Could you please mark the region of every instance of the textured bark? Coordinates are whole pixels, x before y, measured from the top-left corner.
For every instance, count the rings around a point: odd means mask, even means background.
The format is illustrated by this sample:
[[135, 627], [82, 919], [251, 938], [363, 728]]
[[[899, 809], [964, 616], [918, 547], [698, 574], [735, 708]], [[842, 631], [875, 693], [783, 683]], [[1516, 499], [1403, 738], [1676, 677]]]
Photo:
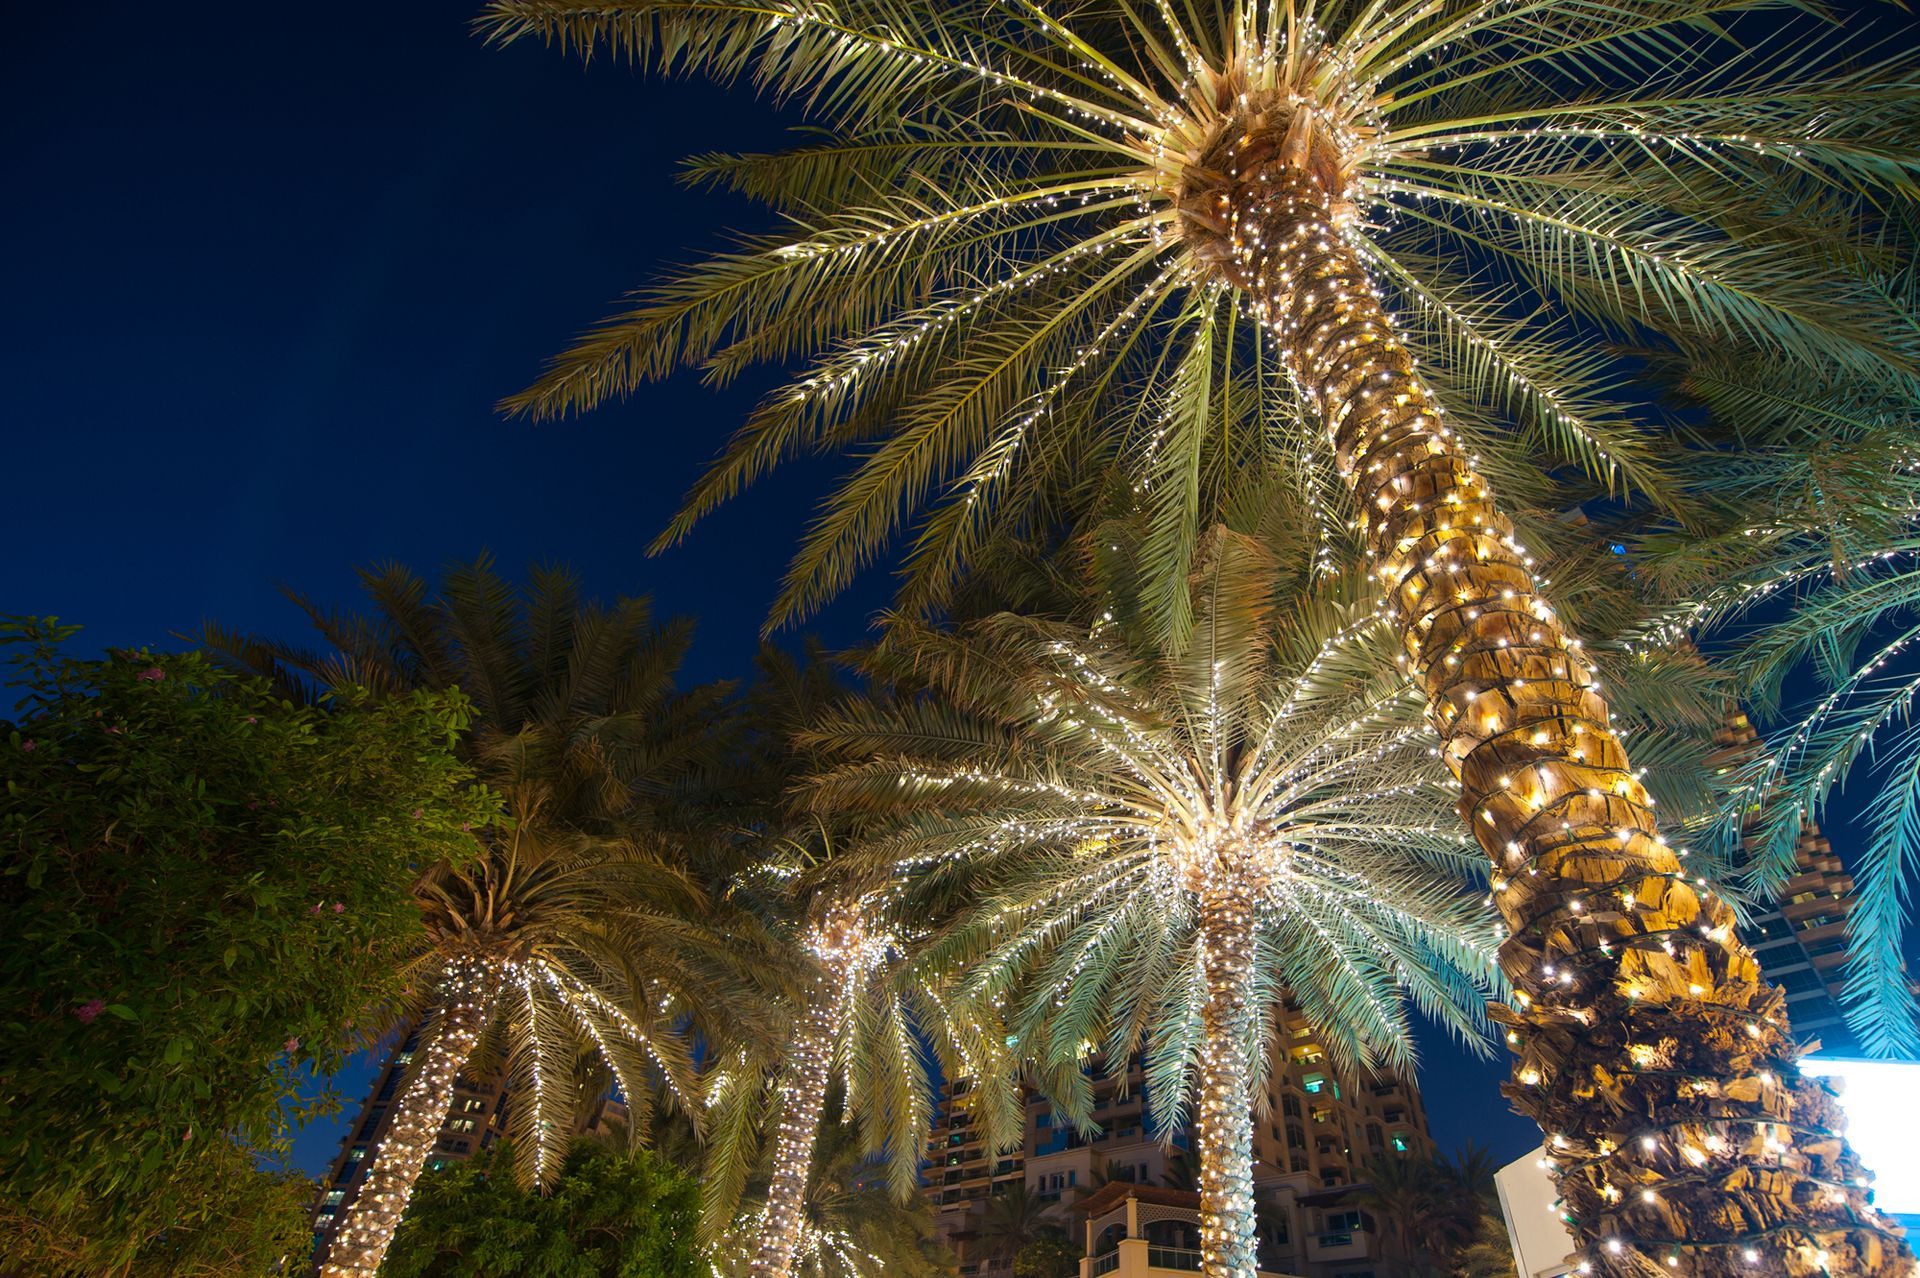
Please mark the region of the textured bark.
[[803, 1014], [781, 1074], [782, 1109], [780, 1125], [776, 1139], [766, 1209], [751, 1269], [753, 1278], [787, 1278], [798, 1245], [813, 1150], [831, 1071], [834, 1042], [844, 1004], [841, 984], [829, 978], [819, 981], [816, 994]]
[[1352, 210], [1338, 193], [1340, 166], [1314, 137], [1312, 119], [1280, 108], [1233, 131], [1187, 181], [1188, 234], [1263, 316], [1305, 400], [1322, 420], [1357, 501], [1371, 561], [1449, 766], [1462, 782], [1461, 814], [1492, 860], [1496, 902], [1511, 931], [1500, 958], [1516, 989], [1516, 1008], [1498, 1010], [1518, 1059], [1509, 1098], [1541, 1124], [1566, 1210], [1594, 1273], [1606, 1274], [1907, 1275], [1913, 1257], [1888, 1222], [1869, 1207], [1830, 1092], [1799, 1074], [1780, 992], [1764, 983], [1726, 904], [1701, 891], [1661, 836], [1587, 660], [1536, 586], [1530, 560], [1397, 338], [1354, 246], [1338, 225]]
[[1220, 873], [1200, 892], [1199, 945], [1207, 996], [1202, 1012], [1203, 1042], [1201, 1048], [1195, 1130], [1199, 1166], [1202, 1272], [1208, 1278], [1252, 1278], [1257, 1263], [1252, 1171], [1252, 1065], [1249, 1053], [1253, 1011], [1250, 997], [1254, 952], [1254, 891], [1245, 877]]
[[437, 1028], [425, 1045], [399, 1100], [399, 1108], [366, 1171], [363, 1184], [340, 1223], [319, 1273], [325, 1278], [371, 1278], [377, 1272], [451, 1106], [458, 1070], [467, 1061], [484, 1027], [501, 980], [499, 965], [465, 958], [448, 965]]

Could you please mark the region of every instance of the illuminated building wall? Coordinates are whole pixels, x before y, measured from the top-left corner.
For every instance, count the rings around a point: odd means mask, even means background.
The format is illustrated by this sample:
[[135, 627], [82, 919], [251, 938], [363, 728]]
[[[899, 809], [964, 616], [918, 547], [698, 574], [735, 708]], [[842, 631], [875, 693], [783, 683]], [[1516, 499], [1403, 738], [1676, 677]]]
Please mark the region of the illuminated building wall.
[[[1254, 1123], [1255, 1183], [1285, 1203], [1278, 1237], [1261, 1237], [1262, 1268], [1317, 1276], [1322, 1266], [1306, 1260], [1338, 1233], [1341, 1244], [1328, 1250], [1326, 1264], [1357, 1274], [1379, 1255], [1379, 1239], [1336, 1191], [1364, 1178], [1364, 1163], [1389, 1151], [1428, 1156], [1435, 1152], [1417, 1086], [1388, 1074], [1357, 1081], [1332, 1070], [1321, 1042], [1289, 999], [1273, 1045], [1273, 1069]], [[967, 1080], [951, 1083], [943, 1090], [928, 1144], [924, 1183], [939, 1231], [957, 1257], [963, 1278], [1010, 1278], [1010, 1258], [993, 1256], [981, 1228], [989, 1200], [1019, 1182], [1045, 1203], [1076, 1242], [1070, 1206], [1095, 1190], [1105, 1177], [1163, 1186], [1170, 1177], [1192, 1183], [1191, 1134], [1181, 1130], [1163, 1147], [1137, 1056], [1123, 1083], [1101, 1078], [1102, 1064], [1094, 1062], [1094, 1116], [1102, 1132], [1090, 1140], [1058, 1121], [1049, 1100], [1030, 1096], [1022, 1148], [998, 1154], [983, 1145], [966, 1108]]]

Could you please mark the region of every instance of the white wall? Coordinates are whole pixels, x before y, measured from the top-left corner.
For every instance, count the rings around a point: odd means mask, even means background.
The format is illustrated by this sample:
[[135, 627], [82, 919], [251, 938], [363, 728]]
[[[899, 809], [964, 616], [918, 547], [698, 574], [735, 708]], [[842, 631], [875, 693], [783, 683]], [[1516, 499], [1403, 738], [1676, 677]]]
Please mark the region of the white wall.
[[1553, 1184], [1540, 1163], [1545, 1148], [1540, 1147], [1496, 1172], [1495, 1182], [1520, 1278], [1553, 1278], [1573, 1271], [1568, 1257], [1578, 1246], [1554, 1206], [1556, 1195]]

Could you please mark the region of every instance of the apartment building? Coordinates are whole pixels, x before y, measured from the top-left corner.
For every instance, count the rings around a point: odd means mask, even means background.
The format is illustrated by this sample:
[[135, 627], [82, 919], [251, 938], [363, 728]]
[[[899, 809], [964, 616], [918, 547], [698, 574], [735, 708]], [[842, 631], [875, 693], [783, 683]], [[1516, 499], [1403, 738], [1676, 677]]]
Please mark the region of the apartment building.
[[[1757, 914], [1741, 932], [1768, 979], [1785, 990], [1790, 1021], [1797, 1039], [1804, 1043], [1818, 1041], [1824, 1055], [1860, 1055], [1857, 1042], [1846, 1026], [1840, 1003], [1848, 945], [1845, 926], [1856, 901], [1854, 880], [1817, 825], [1808, 820], [1794, 847], [1795, 873], [1787, 879], [1770, 910]], [[1735, 711], [1716, 734], [1715, 741], [1727, 754], [1757, 748], [1760, 740], [1745, 714]]]
[[[1369, 1216], [1342, 1202], [1371, 1157], [1392, 1153], [1430, 1156], [1434, 1150], [1417, 1086], [1388, 1074], [1356, 1079], [1332, 1068], [1323, 1044], [1290, 999], [1285, 1005], [1272, 1049], [1272, 1071], [1255, 1111], [1255, 1181], [1266, 1203], [1260, 1236], [1262, 1271], [1311, 1278], [1370, 1278], [1380, 1267], [1380, 1237]], [[965, 1278], [1010, 1278], [1011, 1257], [996, 1254], [984, 1229], [994, 1199], [1019, 1183], [1076, 1242], [1082, 1236], [1084, 1204], [1096, 1200], [1121, 1213], [1126, 1196], [1112, 1185], [1134, 1185], [1177, 1194], [1189, 1188], [1191, 1135], [1184, 1127], [1167, 1134], [1156, 1117], [1138, 1056], [1122, 1077], [1106, 1077], [1100, 1062], [1093, 1063], [1095, 1135], [1083, 1136], [1042, 1096], [1030, 1095], [1021, 1148], [1000, 1153], [984, 1146], [967, 1110], [968, 1081], [956, 1080], [944, 1090], [929, 1141], [925, 1185], [939, 1232], [954, 1252]]]

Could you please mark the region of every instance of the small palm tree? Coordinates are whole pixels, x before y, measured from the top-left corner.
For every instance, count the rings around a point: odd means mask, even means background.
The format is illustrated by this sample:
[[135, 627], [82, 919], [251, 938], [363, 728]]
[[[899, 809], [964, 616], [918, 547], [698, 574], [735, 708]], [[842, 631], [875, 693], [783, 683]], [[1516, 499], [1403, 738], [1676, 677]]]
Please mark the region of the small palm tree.
[[[1144, 1046], [1156, 1111], [1174, 1125], [1194, 1097], [1205, 1272], [1227, 1278], [1253, 1269], [1252, 1107], [1284, 984], [1344, 1064], [1411, 1063], [1408, 1016], [1413, 1003], [1485, 1051], [1483, 1001], [1498, 988], [1493, 924], [1471, 886], [1478, 863], [1450, 822], [1453, 789], [1427, 743], [1417, 696], [1390, 659], [1391, 635], [1366, 593], [1343, 607], [1336, 582], [1315, 599], [1281, 592], [1282, 574], [1260, 538], [1215, 529], [1192, 575], [1195, 640], [1182, 650], [1155, 645], [1124, 571], [1097, 583], [1079, 621], [992, 616], [955, 634], [900, 624], [892, 641], [929, 693], [895, 707], [855, 707], [823, 722], [811, 739], [855, 757], [815, 782], [815, 803], [894, 824], [872, 834], [862, 855], [884, 858], [921, 899], [961, 898], [961, 919], [926, 946], [926, 964], [954, 974], [958, 1006], [1003, 1009], [1024, 1053], [1047, 1064], [1078, 1066], [1094, 1045], [1122, 1064]], [[1099, 552], [1122, 563], [1148, 532], [1108, 527]], [[1084, 1109], [1084, 1080], [1055, 1100]]]
[[824, 819], [784, 807], [785, 792], [817, 763], [796, 741], [797, 734], [846, 695], [817, 652], [802, 663], [768, 647], [759, 659], [760, 675], [747, 712], [757, 732], [748, 781], [759, 795], [755, 862], [738, 876], [732, 892], [784, 942], [778, 960], [788, 974], [791, 1025], [764, 1089], [747, 1085], [756, 1073], [748, 1063], [734, 1067], [741, 1084], [726, 1087], [703, 1187], [709, 1223], [734, 1220], [763, 1114], [775, 1118], [770, 1171], [750, 1268], [754, 1278], [787, 1278], [809, 1242], [806, 1208], [821, 1117], [832, 1086], [838, 1081], [864, 1141], [864, 1153], [881, 1161], [865, 1170], [903, 1203], [916, 1197], [925, 1131], [931, 1120], [931, 1059], [938, 1055], [948, 1075], [967, 1074], [1003, 1100], [982, 1125], [1000, 1135], [1014, 1119], [1010, 1087], [989, 1087], [988, 1080], [1009, 1078], [1002, 1038], [982, 1028], [983, 1022], [953, 1023], [911, 951], [911, 941], [927, 927], [897, 918], [898, 886], [842, 875], [838, 850], [846, 840]]
[[412, 963], [408, 996], [386, 1019], [426, 1027], [390, 1126], [320, 1268], [329, 1278], [374, 1275], [450, 1107], [456, 1075], [473, 1060], [504, 1053], [514, 1097], [509, 1124], [517, 1174], [542, 1185], [557, 1171], [575, 1120], [575, 1059], [588, 1051], [608, 1067], [632, 1111], [631, 1132], [646, 1132], [656, 1083], [689, 1105], [701, 1095], [690, 1035], [724, 1029], [742, 1005], [713, 903], [673, 835], [682, 789], [719, 758], [720, 739], [711, 727], [720, 690], [677, 693], [671, 679], [689, 640], [685, 624], [655, 625], [645, 600], [623, 600], [609, 609], [579, 602], [575, 581], [563, 571], [538, 572], [520, 597], [483, 562], [450, 571], [437, 597], [419, 577], [397, 568], [362, 575], [378, 611], [368, 618], [333, 616], [305, 604], [331, 649], [318, 654], [210, 630], [209, 643], [244, 665], [270, 671], [291, 691], [355, 683], [378, 690], [460, 687], [475, 703], [475, 723], [464, 748], [481, 780], [499, 793], [510, 821], [473, 864], [424, 866], [415, 892], [426, 926], [427, 943]]
[[[1757, 0], [1366, 0], [1209, 5], [867, 0], [490, 0], [480, 25], [495, 40], [530, 38], [753, 83], [810, 113], [830, 137], [782, 153], [698, 159], [693, 176], [769, 202], [787, 226], [679, 272], [576, 344], [510, 408], [542, 415], [584, 408], [690, 362], [722, 381], [757, 361], [797, 365], [700, 482], [664, 541], [784, 459], [816, 452], [859, 455], [796, 558], [776, 617], [792, 617], [831, 595], [913, 523], [906, 604], [936, 608], [993, 530], [1068, 521], [1089, 468], [1125, 470], [1158, 535], [1143, 568], [1170, 634], [1191, 625], [1183, 584], [1193, 542], [1237, 476], [1307, 452], [1356, 499], [1355, 522], [1473, 831], [1496, 869], [1516, 995], [1517, 1104], [1542, 1124], [1570, 1214], [1598, 1271], [1738, 1270], [1751, 1250], [1793, 1274], [1901, 1272], [1911, 1253], [1865, 1199], [1830, 1096], [1799, 1076], [1782, 998], [1659, 828], [1588, 661], [1512, 519], [1514, 495], [1540, 491], [1541, 460], [1666, 499], [1650, 442], [1621, 416], [1596, 339], [1633, 330], [1764, 349], [1774, 359], [1824, 369], [1913, 368], [1914, 346], [1858, 271], [1860, 224], [1915, 189], [1916, 57], [1872, 59], [1813, 14], [1798, 28]], [[1680, 1044], [1659, 1069], [1636, 1067], [1634, 1046]], [[1762, 1186], [1738, 1214], [1723, 1210], [1732, 1186]], [[1696, 1074], [1729, 1081], [1709, 1099], [1693, 1088]], [[1771, 1145], [1749, 1133], [1787, 1118]]]
[[1038, 1239], [1059, 1231], [1060, 1222], [1052, 1210], [1052, 1203], [1033, 1192], [1024, 1180], [1008, 1182], [999, 1192], [988, 1199], [980, 1220], [979, 1231], [983, 1246], [990, 1255], [1009, 1260]]

